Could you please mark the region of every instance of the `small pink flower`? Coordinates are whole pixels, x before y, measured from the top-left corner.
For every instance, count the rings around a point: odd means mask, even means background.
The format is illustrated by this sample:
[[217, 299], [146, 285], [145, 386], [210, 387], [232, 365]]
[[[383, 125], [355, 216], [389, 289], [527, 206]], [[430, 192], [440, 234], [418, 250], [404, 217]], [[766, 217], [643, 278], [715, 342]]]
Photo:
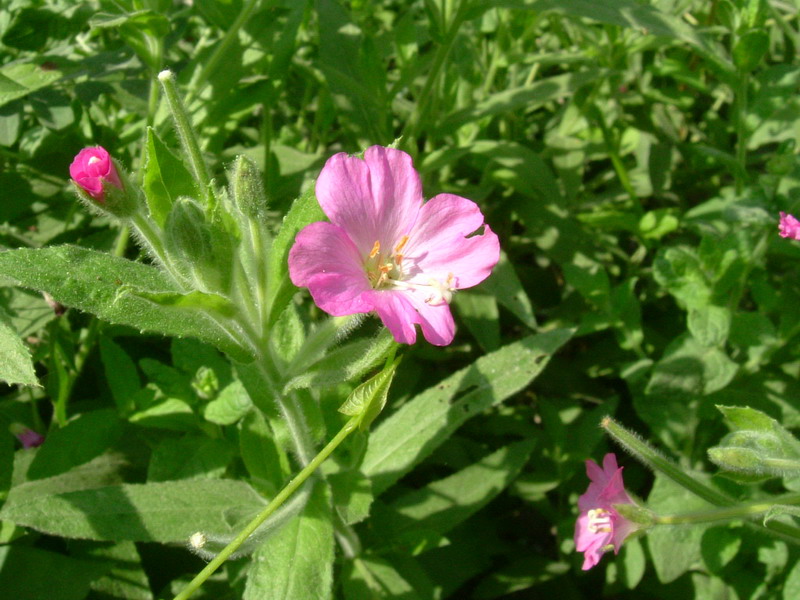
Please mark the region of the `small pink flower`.
[[398, 342], [410, 344], [416, 341], [415, 324], [419, 324], [426, 341], [443, 347], [453, 341], [455, 326], [449, 307], [454, 290], [475, 286], [487, 277], [499, 259], [499, 240], [487, 225], [479, 208], [474, 202], [452, 194], [440, 194], [424, 203], [420, 179], [408, 154], [395, 149], [373, 146], [366, 150], [363, 160], [340, 153], [328, 159], [316, 184], [317, 199], [330, 221], [310, 224], [299, 233], [289, 255], [289, 271], [293, 284], [308, 288], [315, 302], [321, 309], [334, 316], [376, 312]]
[[793, 216], [784, 212], [780, 212], [779, 233], [781, 237], [787, 238], [791, 238], [796, 240], [800, 240], [800, 221]]
[[588, 570], [597, 564], [605, 551], [612, 545], [616, 555], [624, 540], [638, 526], [623, 518], [612, 506], [616, 504], [634, 504], [624, 489], [622, 474], [623, 469], [618, 467], [615, 455], [609, 452], [604, 458], [602, 470], [593, 460], [586, 460], [586, 471], [591, 482], [585, 494], [579, 497], [578, 503], [580, 512], [575, 529], [576, 550], [584, 553], [583, 570]]
[[107, 182], [121, 189], [123, 187], [113, 162], [108, 152], [103, 147], [98, 146], [94, 147], [88, 147], [81, 150], [70, 165], [70, 176], [86, 193], [99, 202], [103, 202], [104, 198], [103, 181]]
[[15, 429], [14, 434], [22, 444], [23, 448], [39, 447], [45, 440], [44, 436], [31, 429], [24, 426], [18, 426], [13, 429]]

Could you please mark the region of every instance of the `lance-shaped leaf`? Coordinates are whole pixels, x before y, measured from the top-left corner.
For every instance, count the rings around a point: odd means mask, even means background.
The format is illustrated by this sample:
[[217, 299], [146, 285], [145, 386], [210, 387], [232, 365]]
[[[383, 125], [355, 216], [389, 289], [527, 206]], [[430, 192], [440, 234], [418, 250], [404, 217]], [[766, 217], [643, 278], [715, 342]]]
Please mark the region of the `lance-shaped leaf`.
[[288, 254], [298, 232], [307, 225], [313, 222], [324, 220], [325, 216], [317, 201], [312, 185], [303, 195], [296, 199], [284, 219], [280, 230], [273, 242], [269, 262], [269, 274], [270, 280], [269, 293], [271, 301], [268, 326], [273, 325], [296, 290], [289, 278], [288, 269]]
[[330, 497], [328, 487], [318, 482], [301, 514], [289, 522], [273, 536], [269, 537], [255, 554], [253, 563], [249, 570], [244, 595], [244, 600], [319, 600], [330, 598], [333, 576], [334, 536]]
[[0, 309], [0, 380], [4, 381], [9, 384], [38, 385], [30, 354], [17, 333], [6, 321], [6, 314]]
[[173, 203], [179, 196], [198, 197], [198, 192], [191, 174], [182, 161], [172, 153], [155, 132], [152, 128], [148, 128], [145, 169], [143, 186], [148, 206], [152, 217], [163, 228]]
[[195, 296], [186, 296], [182, 305], [175, 298], [182, 294], [167, 277], [157, 268], [89, 249], [66, 245], [36, 249], [20, 249], [0, 252], [0, 276], [11, 279], [21, 286], [47, 292], [58, 302], [96, 315], [104, 320], [166, 335], [195, 337], [211, 344], [240, 361], [246, 362], [253, 359], [251, 352], [242, 346], [236, 335], [226, 330], [205, 311], [217, 307], [193, 301]]
[[346, 415], [359, 417], [358, 425], [361, 430], [366, 430], [382, 410], [386, 403], [388, 391], [400, 360], [399, 357], [387, 367], [370, 379], [356, 387], [338, 411]]
[[251, 487], [243, 482], [228, 480], [188, 480], [142, 484], [127, 484], [61, 493], [18, 494], [12, 489], [0, 513], [0, 519], [49, 534], [69, 538], [91, 539], [99, 541], [186, 542], [197, 530], [218, 536], [233, 535], [242, 523], [264, 507], [265, 502]]
[[469, 418], [503, 401], [526, 386], [543, 370], [552, 354], [571, 338], [573, 330], [559, 329], [528, 337], [507, 345], [478, 359], [475, 363], [459, 371], [410, 400], [377, 427], [370, 435], [369, 446], [363, 462], [362, 470], [373, 482], [373, 489], [376, 495], [386, 489], [425, 458]]

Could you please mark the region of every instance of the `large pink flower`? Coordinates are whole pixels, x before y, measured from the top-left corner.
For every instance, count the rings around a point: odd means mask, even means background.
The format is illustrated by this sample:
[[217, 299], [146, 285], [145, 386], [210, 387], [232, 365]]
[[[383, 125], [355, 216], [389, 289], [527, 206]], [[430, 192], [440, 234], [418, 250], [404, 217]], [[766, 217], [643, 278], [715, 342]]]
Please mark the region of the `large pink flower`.
[[583, 570], [588, 570], [597, 564], [605, 551], [611, 546], [618, 552], [624, 540], [637, 526], [624, 518], [612, 507], [616, 504], [634, 504], [623, 487], [622, 468], [618, 467], [615, 455], [609, 452], [604, 458], [602, 470], [593, 460], [586, 460], [586, 472], [591, 482], [585, 494], [579, 497], [578, 503], [580, 512], [575, 529], [576, 550], [584, 553]]
[[103, 181], [107, 182], [121, 189], [123, 186], [109, 153], [101, 146], [95, 147], [88, 147], [81, 150], [70, 165], [70, 176], [87, 194], [99, 202], [104, 202]]
[[779, 231], [779, 236], [786, 238], [791, 238], [796, 240], [800, 240], [800, 221], [790, 214], [784, 212], [780, 212]]
[[499, 240], [487, 225], [479, 208], [474, 202], [451, 194], [440, 194], [424, 203], [420, 179], [408, 154], [395, 149], [373, 146], [366, 150], [363, 160], [340, 153], [328, 159], [316, 184], [317, 199], [331, 222], [314, 222], [299, 233], [289, 255], [289, 273], [294, 285], [308, 288], [316, 304], [330, 315], [338, 316], [375, 311], [398, 342], [412, 344], [416, 339], [415, 324], [419, 324], [426, 339], [434, 345], [447, 345], [453, 340], [455, 328], [449, 305], [454, 290], [472, 287], [485, 279], [499, 260]]

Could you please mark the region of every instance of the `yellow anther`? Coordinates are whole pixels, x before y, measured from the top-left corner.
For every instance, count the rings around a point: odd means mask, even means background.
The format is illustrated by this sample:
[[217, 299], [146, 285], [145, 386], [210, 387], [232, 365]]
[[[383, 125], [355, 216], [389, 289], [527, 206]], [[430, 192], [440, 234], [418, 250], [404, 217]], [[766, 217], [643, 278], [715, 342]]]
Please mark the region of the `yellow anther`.
[[611, 513], [607, 510], [598, 507], [597, 509], [589, 510], [587, 514], [588, 520], [587, 529], [592, 533], [608, 533], [612, 532], [612, 526]]
[[409, 236], [405, 235], [404, 235], [401, 239], [397, 245], [394, 250], [396, 254], [397, 253], [401, 251], [409, 240]]
[[391, 265], [387, 264], [382, 264], [384, 265], [379, 265], [379, 269], [382, 273], [387, 274], [391, 271], [392, 267]]
[[403, 260], [403, 255], [398, 253], [394, 255], [394, 260], [397, 265], [400, 266]]
[[369, 255], [369, 258], [374, 258], [380, 251], [380, 243], [377, 239], [374, 243], [373, 247]]

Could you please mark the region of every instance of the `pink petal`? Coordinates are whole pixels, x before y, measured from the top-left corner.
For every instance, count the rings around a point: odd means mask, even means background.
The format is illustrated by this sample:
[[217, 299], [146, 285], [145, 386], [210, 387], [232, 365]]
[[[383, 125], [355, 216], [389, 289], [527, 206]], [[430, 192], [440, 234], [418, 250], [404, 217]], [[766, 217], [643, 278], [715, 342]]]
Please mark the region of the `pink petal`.
[[421, 326], [424, 337], [430, 343], [437, 346], [446, 346], [452, 342], [455, 332], [455, 324], [448, 303], [443, 303], [434, 305], [424, 302], [428, 295], [425, 291], [410, 291], [405, 294], [418, 314], [418, 322]]
[[784, 212], [780, 212], [779, 230], [779, 234], [781, 237], [794, 239], [796, 240], [800, 240], [800, 221], [790, 214]]
[[395, 243], [412, 228], [423, 205], [422, 185], [418, 174], [414, 168], [411, 157], [406, 153], [399, 150], [380, 146], [372, 146], [366, 150], [364, 160], [369, 167], [372, 195], [381, 227], [386, 234], [386, 239], [380, 239], [381, 243], [391, 244]]
[[589, 519], [587, 513], [582, 513], [576, 522], [574, 537], [576, 546], [576, 551], [584, 553], [584, 561], [582, 569], [587, 570], [598, 564], [603, 554], [603, 548], [611, 542], [611, 533], [605, 532], [593, 532], [589, 531], [588, 526]]
[[374, 145], [365, 152], [365, 159], [351, 157], [343, 153], [336, 154], [327, 161], [316, 183], [316, 195], [321, 207], [332, 223], [345, 230], [362, 253], [367, 255], [377, 240], [385, 250], [393, 245], [412, 227], [423, 200], [419, 177], [413, 168], [410, 156], [403, 152]]
[[454, 277], [454, 289], [463, 289], [476, 285], [485, 279], [499, 260], [499, 240], [487, 225], [482, 234], [466, 238], [484, 224], [483, 216], [478, 206], [472, 201], [450, 194], [440, 194], [423, 205], [404, 253], [404, 266], [413, 264], [410, 281], [417, 283], [427, 283], [431, 278], [445, 282], [451, 273]]
[[299, 287], [308, 287], [315, 302], [320, 308], [334, 316], [341, 316], [372, 311], [372, 306], [362, 294], [371, 289], [358, 250], [344, 231], [335, 225], [324, 222], [316, 222], [309, 225], [299, 232], [289, 254], [289, 272], [292, 282]]
[[419, 322], [419, 316], [404, 292], [389, 290], [384, 291], [373, 291], [367, 294], [379, 317], [398, 343], [413, 344], [416, 340], [416, 330], [414, 325]]

